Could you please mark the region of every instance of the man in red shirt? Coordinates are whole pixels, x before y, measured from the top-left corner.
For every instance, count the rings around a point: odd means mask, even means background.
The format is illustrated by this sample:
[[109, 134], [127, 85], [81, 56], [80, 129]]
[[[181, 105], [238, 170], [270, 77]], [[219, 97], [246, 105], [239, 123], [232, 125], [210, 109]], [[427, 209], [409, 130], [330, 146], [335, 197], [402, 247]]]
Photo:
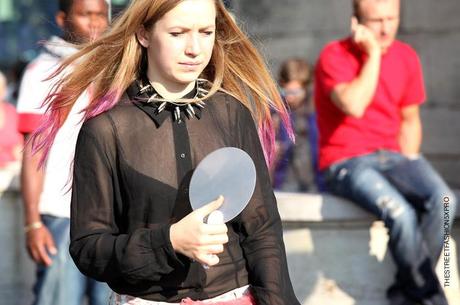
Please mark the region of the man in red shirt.
[[[419, 108], [426, 98], [420, 61], [416, 53], [409, 45], [395, 39], [399, 24], [400, 0], [354, 0], [354, 14], [351, 25], [352, 37], [328, 44], [321, 53], [316, 67], [315, 100], [320, 138], [320, 168], [324, 173], [329, 190], [334, 194], [350, 199], [383, 220], [389, 231], [390, 239], [389, 246], [398, 269], [395, 284], [390, 287], [387, 294], [391, 304], [448, 304], [434, 270], [442, 249], [445, 234], [451, 227], [455, 212], [456, 200], [452, 192], [431, 166], [419, 153], [422, 137]], [[448, 224], [444, 227], [445, 212], [449, 215]]]

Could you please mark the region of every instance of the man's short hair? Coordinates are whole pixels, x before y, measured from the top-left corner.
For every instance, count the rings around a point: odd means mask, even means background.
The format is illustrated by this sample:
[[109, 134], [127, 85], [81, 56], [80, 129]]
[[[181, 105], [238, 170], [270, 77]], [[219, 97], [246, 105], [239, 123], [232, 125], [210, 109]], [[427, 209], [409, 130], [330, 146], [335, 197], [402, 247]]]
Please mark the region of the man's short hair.
[[[359, 20], [360, 14], [360, 6], [362, 2], [366, 1], [368, 0], [353, 0], [353, 16], [357, 17]], [[375, 2], [387, 1], [388, 0], [371, 0]]]
[[[70, 13], [71, 10], [75, 0], [59, 0], [59, 11], [61, 11], [65, 13], [66, 14]], [[109, 7], [110, 9], [110, 2], [109, 0], [105, 0], [105, 2]]]
[[362, 2], [367, 1], [365, 0], [353, 0], [353, 16], [357, 17], [359, 20], [360, 14], [360, 6]]
[[59, 10], [67, 14], [70, 12], [74, 2], [74, 0], [59, 0]]

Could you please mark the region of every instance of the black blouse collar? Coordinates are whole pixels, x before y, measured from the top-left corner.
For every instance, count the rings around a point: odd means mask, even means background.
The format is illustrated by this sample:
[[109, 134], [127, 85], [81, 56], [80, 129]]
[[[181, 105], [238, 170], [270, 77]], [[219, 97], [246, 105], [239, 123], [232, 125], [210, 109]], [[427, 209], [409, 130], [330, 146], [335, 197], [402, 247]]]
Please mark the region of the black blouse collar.
[[[135, 80], [128, 88], [126, 92], [129, 98], [135, 105], [149, 116], [154, 122], [157, 127], [161, 126], [168, 116], [171, 116], [176, 122], [180, 122], [186, 119], [191, 119], [193, 116], [200, 120], [202, 109], [205, 105], [204, 102], [185, 104], [177, 106], [177, 105], [168, 101], [164, 103], [160, 101], [152, 100], [152, 97], [163, 99], [155, 89], [147, 82], [147, 85], [143, 85], [146, 83], [140, 80]], [[193, 89], [181, 98], [186, 99], [201, 98], [209, 92], [204, 88], [206, 80], [198, 79]], [[178, 115], [174, 113], [178, 111]]]

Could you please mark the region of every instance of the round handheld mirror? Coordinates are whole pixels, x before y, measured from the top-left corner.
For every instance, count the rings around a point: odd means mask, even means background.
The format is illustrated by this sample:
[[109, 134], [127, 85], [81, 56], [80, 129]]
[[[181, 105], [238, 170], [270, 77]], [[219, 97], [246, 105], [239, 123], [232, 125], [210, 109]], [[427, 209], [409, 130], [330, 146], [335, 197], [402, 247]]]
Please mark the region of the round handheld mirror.
[[198, 165], [195, 170], [191, 179], [189, 191], [190, 202], [193, 209], [197, 209], [215, 200], [221, 195], [225, 198], [222, 205], [218, 210], [221, 214], [213, 212], [209, 217], [208, 223], [217, 223], [228, 222], [239, 214], [245, 207], [251, 198], [255, 188], [256, 178], [256, 170], [252, 159], [247, 153], [240, 149], [232, 147], [224, 147], [216, 150], [206, 156]]

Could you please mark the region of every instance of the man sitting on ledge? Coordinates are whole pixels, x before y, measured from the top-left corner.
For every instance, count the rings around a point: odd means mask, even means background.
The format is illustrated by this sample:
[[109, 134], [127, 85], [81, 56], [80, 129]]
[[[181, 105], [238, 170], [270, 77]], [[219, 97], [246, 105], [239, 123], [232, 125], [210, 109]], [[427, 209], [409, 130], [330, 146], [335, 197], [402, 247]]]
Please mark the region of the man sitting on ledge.
[[442, 250], [446, 222], [449, 231], [455, 214], [456, 198], [439, 175], [419, 153], [422, 137], [419, 107], [425, 99], [425, 92], [419, 59], [415, 51], [408, 45], [395, 39], [399, 24], [400, 0], [354, 0], [354, 13], [351, 26], [351, 37], [328, 44], [322, 52], [317, 64], [315, 98], [320, 136], [320, 166], [325, 176], [327, 185], [332, 193], [349, 199], [384, 221], [390, 236], [389, 247], [398, 268], [395, 282], [386, 293], [392, 305], [428, 304], [433, 305], [446, 305], [447, 301], [434, 269]]

